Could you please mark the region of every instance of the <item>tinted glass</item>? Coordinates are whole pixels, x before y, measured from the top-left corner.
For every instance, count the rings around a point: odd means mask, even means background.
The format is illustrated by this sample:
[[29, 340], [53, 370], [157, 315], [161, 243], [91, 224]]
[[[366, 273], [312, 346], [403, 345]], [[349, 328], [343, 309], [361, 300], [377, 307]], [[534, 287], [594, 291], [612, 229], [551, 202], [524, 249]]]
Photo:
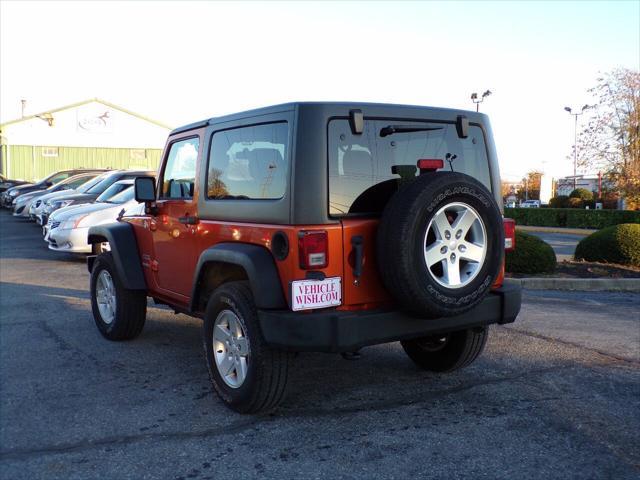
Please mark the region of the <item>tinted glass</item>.
[[62, 183], [67, 187], [71, 189], [75, 189], [81, 185], [94, 178], [95, 178], [95, 175], [83, 175], [79, 176], [71, 177], [60, 183]]
[[95, 185], [101, 181], [107, 175], [103, 174], [90, 179], [85, 181], [83, 184], [79, 186], [76, 190], [79, 193], [85, 193]]
[[115, 195], [109, 199], [109, 203], [121, 204], [133, 200], [135, 196], [135, 191], [132, 185], [130, 185], [129, 188], [124, 189], [123, 191]]
[[46, 181], [51, 183], [54, 184], [58, 183], [67, 178], [71, 175], [71, 172], [64, 172], [56, 174], [55, 174], [48, 178]]
[[105, 190], [101, 195], [97, 197], [96, 202], [102, 202], [106, 201], [111, 200], [111, 198], [128, 188], [132, 187], [132, 183], [121, 183], [117, 182], [119, 183], [115, 183]]
[[278, 199], [283, 197], [286, 188], [287, 164], [288, 125], [284, 123], [274, 123], [215, 132], [213, 136], [210, 153], [207, 188], [207, 197], [213, 199]]
[[195, 181], [195, 175], [199, 146], [199, 138], [193, 138], [176, 142], [171, 145], [163, 176], [161, 195], [162, 198], [192, 198]]
[[109, 187], [118, 180], [122, 179], [122, 175], [108, 175], [101, 180], [86, 191], [86, 193], [91, 194], [101, 194]]
[[[441, 159], [444, 163], [444, 171], [453, 171], [465, 173], [477, 179], [491, 191], [489, 167], [483, 133], [479, 126], [469, 126], [469, 136], [465, 139], [459, 138], [454, 124], [414, 122], [389, 119], [387, 120], [365, 120], [365, 129], [362, 135], [352, 135], [348, 120], [334, 120], [329, 123], [329, 211], [331, 215], [341, 215], [351, 213], [376, 213], [380, 210], [371, 207], [375, 202], [363, 200], [377, 196], [383, 187], [395, 188], [400, 176], [392, 173], [392, 166], [397, 165], [416, 166], [419, 159]], [[384, 137], [380, 135], [381, 130], [390, 125], [400, 125], [404, 127], [431, 128], [434, 130], [411, 132], [398, 132]], [[395, 178], [397, 182], [386, 182]]]

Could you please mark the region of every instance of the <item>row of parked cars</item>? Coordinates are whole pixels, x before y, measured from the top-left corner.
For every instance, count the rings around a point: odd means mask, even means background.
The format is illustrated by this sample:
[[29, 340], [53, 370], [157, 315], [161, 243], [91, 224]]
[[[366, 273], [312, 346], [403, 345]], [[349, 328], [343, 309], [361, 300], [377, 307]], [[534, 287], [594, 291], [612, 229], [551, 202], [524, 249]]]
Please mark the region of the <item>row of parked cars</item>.
[[75, 253], [86, 253], [97, 252], [108, 245], [88, 245], [88, 227], [113, 222], [124, 213], [140, 206], [135, 200], [133, 187], [135, 176], [154, 176], [154, 171], [137, 170], [75, 169], [56, 172], [37, 182], [31, 183], [0, 178], [0, 206], [14, 210], [12, 215], [33, 221], [42, 227], [43, 237], [51, 250]]

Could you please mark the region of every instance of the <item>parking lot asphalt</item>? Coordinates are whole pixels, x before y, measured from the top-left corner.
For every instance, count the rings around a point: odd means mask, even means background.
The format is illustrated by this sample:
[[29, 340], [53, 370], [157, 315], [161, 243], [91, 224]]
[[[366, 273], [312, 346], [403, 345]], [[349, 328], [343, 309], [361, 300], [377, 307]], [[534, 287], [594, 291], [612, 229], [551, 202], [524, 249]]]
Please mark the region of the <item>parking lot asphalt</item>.
[[527, 231], [526, 233], [536, 236], [549, 244], [560, 259], [572, 259], [577, 245], [585, 236], [583, 235], [560, 233], [556, 233], [532, 231]]
[[290, 478], [596, 478], [637, 479], [640, 475], [640, 294], [526, 291], [522, 311], [515, 325], [493, 328], [485, 354], [471, 366], [454, 374], [439, 375], [417, 370], [397, 343], [365, 348], [361, 360], [346, 361], [336, 354], [302, 354], [297, 357], [287, 400], [273, 415], [245, 416], [230, 412], [212, 392], [202, 354], [200, 321], [150, 305], [146, 327], [139, 339], [115, 344], [102, 338], [93, 324], [88, 297], [88, 274], [83, 259], [48, 251], [36, 226], [13, 218], [4, 210], [0, 214], [0, 479]]

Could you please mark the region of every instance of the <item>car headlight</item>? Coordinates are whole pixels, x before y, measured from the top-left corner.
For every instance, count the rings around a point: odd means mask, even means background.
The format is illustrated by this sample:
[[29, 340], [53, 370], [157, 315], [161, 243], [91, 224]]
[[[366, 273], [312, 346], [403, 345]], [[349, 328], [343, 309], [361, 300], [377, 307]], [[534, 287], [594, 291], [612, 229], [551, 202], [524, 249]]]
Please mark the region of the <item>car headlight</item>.
[[81, 215], [83, 216], [73, 217], [68, 219], [62, 223], [60, 227], [63, 229], [72, 229], [77, 228], [82, 225], [81, 224], [82, 220], [88, 216], [86, 215]]
[[16, 197], [19, 193], [19, 191], [15, 190], [13, 190], [9, 192], [9, 196], [14, 197]]

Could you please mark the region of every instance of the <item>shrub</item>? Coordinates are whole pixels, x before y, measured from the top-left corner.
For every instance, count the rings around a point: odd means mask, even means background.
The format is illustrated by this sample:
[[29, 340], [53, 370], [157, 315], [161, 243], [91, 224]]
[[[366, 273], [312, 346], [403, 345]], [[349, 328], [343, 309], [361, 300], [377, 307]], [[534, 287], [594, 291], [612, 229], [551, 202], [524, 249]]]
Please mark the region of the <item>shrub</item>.
[[571, 208], [582, 208], [583, 206], [584, 200], [580, 198], [576, 197], [569, 197], [568, 202], [568, 207]]
[[571, 198], [575, 198], [586, 201], [592, 201], [594, 197], [592, 192], [586, 189], [582, 188], [576, 188], [570, 193], [569, 197]]
[[555, 270], [556, 264], [556, 256], [550, 245], [537, 237], [520, 231], [516, 231], [516, 246], [515, 251], [506, 253], [506, 271], [512, 273], [534, 274], [543, 273], [551, 273]]
[[560, 195], [550, 199], [549, 203], [549, 207], [552, 208], [568, 208], [569, 204], [569, 197], [565, 195]]
[[640, 224], [621, 224], [600, 230], [581, 240], [576, 247], [575, 258], [590, 261], [624, 264], [627, 265], [640, 266]]
[[549, 208], [547, 209], [509, 208], [505, 208], [505, 216], [514, 219], [518, 225], [580, 228], [600, 229], [618, 224], [629, 223], [640, 223], [640, 211], [618, 210], [597, 210]]

